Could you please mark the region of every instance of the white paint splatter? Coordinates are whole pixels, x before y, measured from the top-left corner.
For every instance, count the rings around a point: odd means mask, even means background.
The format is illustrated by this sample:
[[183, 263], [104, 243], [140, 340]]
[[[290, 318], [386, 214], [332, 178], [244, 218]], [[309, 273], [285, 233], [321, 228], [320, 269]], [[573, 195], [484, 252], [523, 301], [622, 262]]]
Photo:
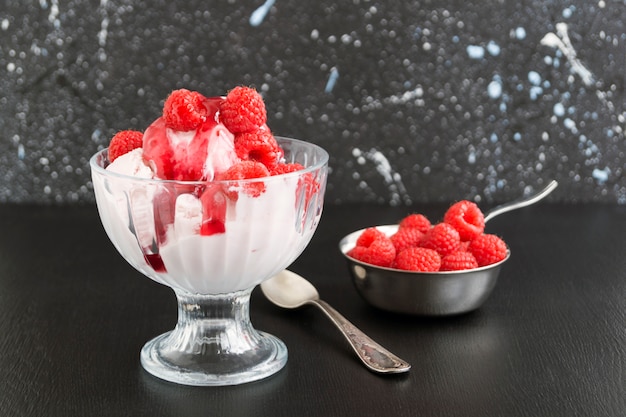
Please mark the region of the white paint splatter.
[[470, 150], [468, 153], [468, 159], [467, 159], [469, 164], [475, 164], [476, 160], [476, 154], [474, 150]]
[[578, 75], [586, 86], [591, 86], [595, 83], [593, 75], [583, 64], [577, 57], [577, 53], [572, 44], [568, 34], [568, 24], [560, 22], [556, 24], [556, 34], [552, 32], [547, 33], [541, 40], [541, 44], [551, 47], [558, 48], [566, 58], [571, 66], [574, 73]]
[[561, 103], [556, 103], [553, 107], [553, 113], [558, 117], [563, 117], [565, 113], [565, 108], [563, 104]]
[[[578, 59], [576, 51], [571, 42], [568, 32], [568, 24], [560, 22], [556, 24], [556, 34], [551, 32], [546, 34], [541, 41], [541, 44], [552, 47], [557, 48], [557, 53], [562, 53], [570, 64], [572, 72], [580, 77], [585, 86], [590, 87], [596, 87], [595, 94], [608, 112], [615, 113], [617, 108], [610, 100], [611, 94], [598, 88], [601, 83], [597, 82], [592, 72], [586, 68], [584, 64]], [[579, 133], [578, 128], [573, 120], [566, 118], [563, 121], [565, 127], [575, 134]], [[562, 104], [556, 103], [553, 110], [556, 117], [561, 117], [565, 115], [565, 109]], [[623, 126], [617, 123], [612, 128], [619, 132], [623, 132]], [[612, 137], [612, 129], [607, 129], [607, 137]], [[564, 99], [568, 98], [569, 92], [563, 94]], [[597, 120], [597, 114], [592, 114], [592, 119]], [[567, 111], [571, 114], [575, 109], [571, 108]], [[588, 149], [584, 152], [593, 152], [593, 149]], [[618, 122], [623, 124], [624, 122], [620, 120], [618, 115]], [[555, 65], [557, 59], [555, 57]]]
[[570, 130], [573, 134], [577, 134], [578, 132], [578, 130], [575, 121], [569, 118], [565, 118], [563, 122], [564, 127]]
[[500, 54], [501, 50], [500, 46], [496, 43], [494, 41], [490, 41], [487, 45], [487, 51], [493, 56], [497, 56]]
[[97, 35], [99, 47], [98, 54], [98, 58], [100, 62], [105, 62], [107, 59], [107, 54], [105, 50], [108, 34], [108, 30], [109, 20], [107, 8], [108, 0], [100, 0], [100, 4], [99, 8], [102, 18], [99, 31]]
[[418, 85], [415, 89], [409, 90], [390, 96], [379, 99], [370, 96], [365, 99], [365, 103], [362, 108], [364, 110], [368, 110], [379, 109], [383, 107], [383, 104], [398, 105], [412, 103], [420, 107], [425, 105], [425, 100], [423, 99], [424, 91], [423, 87]]
[[423, 96], [424, 92], [423, 87], [419, 86], [412, 90], [408, 90], [400, 94], [386, 97], [383, 101], [393, 104], [402, 104], [413, 101], [420, 100]]
[[517, 27], [514, 31], [514, 35], [518, 40], [522, 40], [526, 38], [526, 32], [525, 28], [521, 27]]
[[541, 83], [541, 77], [539, 73], [535, 71], [529, 71], [528, 75], [528, 79], [530, 83], [536, 86], [540, 85]]
[[[60, 21], [58, 17], [59, 13], [58, 0], [51, 0], [51, 4], [48, 17], [48, 21], [52, 23], [55, 28], [56, 29], [60, 28]], [[48, 7], [47, 3], [44, 1], [40, 1], [40, 5], [44, 9]]]
[[104, 17], [101, 22], [101, 28], [97, 35], [99, 45], [102, 47], [105, 47], [108, 34], [108, 27], [109, 21], [108, 17]]
[[576, 9], [576, 7], [572, 5], [572, 6], [569, 7], [564, 9], [562, 12], [562, 14], [563, 18], [568, 19], [573, 15], [573, 13]]
[[364, 165], [367, 159], [368, 160], [374, 163], [376, 170], [381, 176], [388, 189], [391, 194], [390, 199], [390, 205], [396, 206], [403, 202], [406, 204], [412, 204], [402, 180], [401, 175], [393, 170], [387, 158], [379, 151], [374, 149], [364, 152], [357, 148], [352, 149], [352, 154], [356, 159], [358, 164]]
[[501, 97], [502, 93], [502, 83], [500, 79], [499, 78], [494, 78], [489, 84], [487, 87], [487, 91], [490, 98], [495, 99], [497, 99]]
[[260, 25], [264, 20], [267, 14], [275, 2], [275, 0], [267, 0], [252, 13], [249, 19], [249, 24], [255, 27]]
[[476, 45], [469, 45], [466, 47], [466, 51], [468, 55], [471, 59], [483, 59], [485, 52], [484, 48], [482, 46]]
[[602, 184], [606, 182], [609, 178], [609, 176], [611, 172], [610, 168], [606, 167], [607, 168], [601, 169], [595, 168], [592, 173], [593, 178], [597, 180], [599, 184]]
[[542, 88], [538, 86], [532, 86], [529, 90], [529, 95], [532, 101], [533, 100], [534, 101], [538, 99], [543, 93], [543, 88]]
[[325, 88], [325, 93], [331, 93], [339, 77], [339, 72], [337, 68], [336, 67], [332, 67]]

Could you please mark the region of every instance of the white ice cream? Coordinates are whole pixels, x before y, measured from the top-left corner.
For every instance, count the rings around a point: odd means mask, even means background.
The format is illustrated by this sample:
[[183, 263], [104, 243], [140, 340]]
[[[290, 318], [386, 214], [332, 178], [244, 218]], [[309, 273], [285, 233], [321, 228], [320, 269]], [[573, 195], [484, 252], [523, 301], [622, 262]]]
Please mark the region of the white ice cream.
[[[199, 235], [202, 219], [202, 205], [196, 196], [190, 193], [181, 194], [169, 205], [174, 211], [174, 221], [168, 224], [164, 242], [159, 243], [154, 218], [168, 213], [156, 213], [152, 200], [163, 185], [156, 181], [121, 178], [94, 172], [93, 179], [95, 193], [102, 222], [107, 233], [118, 250], [131, 265], [158, 282], [192, 293], [217, 294], [249, 289], [288, 266], [300, 254], [311, 238], [321, 215], [321, 197], [313, 200], [310, 208], [305, 208], [298, 189], [299, 175], [266, 177], [266, 191], [258, 197], [251, 197], [240, 191], [236, 200], [229, 200], [226, 213], [225, 232], [207, 236]], [[145, 259], [146, 254], [158, 253], [165, 266], [166, 272], [156, 272]], [[151, 178], [140, 166], [135, 165], [134, 171]]]
[[139, 178], [154, 178], [153, 170], [144, 162], [142, 155], [142, 150], [140, 147], [118, 157], [107, 167], [107, 170], [118, 173]]
[[314, 227], [299, 231], [296, 210], [296, 197], [297, 177], [268, 182], [266, 191], [260, 197], [251, 197], [242, 192], [236, 202], [229, 202], [224, 233], [202, 236], [197, 232], [202, 224], [201, 203], [191, 195], [179, 196], [176, 206], [175, 224], [168, 230], [166, 244], [160, 248], [160, 254], [167, 269], [167, 274], [159, 274], [161, 279], [169, 285], [198, 293], [221, 293], [250, 288], [288, 266], [300, 253], [315, 231]]

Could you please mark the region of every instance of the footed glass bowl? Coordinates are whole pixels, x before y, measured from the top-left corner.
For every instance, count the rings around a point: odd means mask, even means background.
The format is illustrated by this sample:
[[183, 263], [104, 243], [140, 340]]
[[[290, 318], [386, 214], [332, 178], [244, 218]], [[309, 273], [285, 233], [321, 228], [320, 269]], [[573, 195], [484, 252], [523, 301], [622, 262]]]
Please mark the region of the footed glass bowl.
[[255, 330], [250, 322], [249, 311], [250, 295], [254, 287], [290, 265], [307, 246], [317, 227], [322, 213], [327, 174], [328, 154], [318, 146], [297, 140], [277, 137], [278, 142], [285, 151], [285, 162], [298, 162], [306, 168], [296, 172], [257, 179], [233, 181], [179, 181], [144, 179], [115, 173], [105, 169], [109, 162], [106, 149], [95, 154], [90, 161], [95, 197], [102, 225], [116, 249], [138, 271], [150, 278], [173, 289], [178, 300], [178, 322], [174, 329], [149, 341], [143, 348], [140, 356], [143, 367], [152, 374], [167, 381], [189, 385], [229, 385], [245, 383], [267, 377], [279, 371], [287, 361], [287, 350], [283, 342], [271, 335]]

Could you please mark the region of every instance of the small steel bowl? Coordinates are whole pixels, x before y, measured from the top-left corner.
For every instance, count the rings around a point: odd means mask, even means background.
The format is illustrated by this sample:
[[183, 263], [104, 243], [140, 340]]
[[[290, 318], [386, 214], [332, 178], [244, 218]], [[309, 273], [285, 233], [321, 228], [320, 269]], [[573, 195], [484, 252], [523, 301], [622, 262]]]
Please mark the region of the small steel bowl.
[[[340, 241], [339, 248], [347, 260], [353, 282], [359, 294], [370, 304], [381, 309], [396, 313], [429, 316], [442, 316], [459, 314], [472, 311], [480, 307], [490, 295], [496, 284], [502, 266], [511, 255], [508, 250], [506, 258], [497, 263], [482, 267], [464, 271], [418, 272], [406, 271], [376, 266], [361, 262], [346, 255], [355, 245], [357, 239], [365, 228], [349, 234]], [[375, 226], [389, 236], [397, 231], [398, 225]]]

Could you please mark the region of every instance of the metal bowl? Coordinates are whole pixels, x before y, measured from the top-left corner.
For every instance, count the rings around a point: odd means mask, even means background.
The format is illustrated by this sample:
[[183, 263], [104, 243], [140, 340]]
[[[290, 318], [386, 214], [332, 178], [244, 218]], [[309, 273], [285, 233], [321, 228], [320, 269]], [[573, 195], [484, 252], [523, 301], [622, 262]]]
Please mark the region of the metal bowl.
[[[376, 266], [361, 262], [346, 255], [348, 251], [354, 247], [357, 239], [365, 228], [346, 235], [339, 243], [340, 250], [347, 260], [353, 282], [359, 294], [370, 304], [381, 309], [396, 313], [429, 316], [442, 316], [459, 314], [472, 311], [480, 307], [488, 298], [495, 286], [502, 266], [511, 255], [508, 250], [506, 258], [497, 263], [475, 269], [460, 271], [428, 272], [414, 272]], [[385, 225], [376, 227], [389, 236], [397, 231], [398, 225]]]

